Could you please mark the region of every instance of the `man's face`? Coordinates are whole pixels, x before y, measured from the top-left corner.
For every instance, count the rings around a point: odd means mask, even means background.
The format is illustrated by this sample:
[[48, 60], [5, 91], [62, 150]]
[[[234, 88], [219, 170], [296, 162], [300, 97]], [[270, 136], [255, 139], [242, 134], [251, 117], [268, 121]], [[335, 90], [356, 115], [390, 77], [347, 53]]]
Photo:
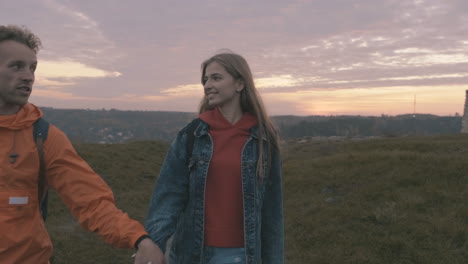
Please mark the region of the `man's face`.
[[25, 45], [15, 41], [9, 40], [0, 42], [0, 115], [6, 115], [15, 114], [21, 107], [23, 105], [27, 103], [32, 90], [32, 86], [35, 78], [34, 74], [37, 64], [37, 60], [35, 52]]

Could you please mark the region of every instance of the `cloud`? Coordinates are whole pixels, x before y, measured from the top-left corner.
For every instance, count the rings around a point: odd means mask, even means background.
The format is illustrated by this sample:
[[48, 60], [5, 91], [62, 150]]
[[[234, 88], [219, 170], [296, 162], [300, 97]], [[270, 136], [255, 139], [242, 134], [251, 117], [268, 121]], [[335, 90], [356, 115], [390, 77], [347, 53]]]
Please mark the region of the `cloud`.
[[35, 82], [36, 86], [47, 87], [47, 89], [55, 89], [62, 88], [68, 86], [73, 86], [77, 84], [76, 82], [67, 81], [55, 80], [51, 80], [46, 78], [40, 77], [36, 77], [36, 78]]
[[[79, 62], [69, 61], [51, 61], [43, 60], [39, 62], [39, 66], [36, 72], [36, 86], [40, 86], [42, 89], [53, 90], [67, 88], [71, 88], [77, 85], [82, 78], [114, 78], [123, 75], [119, 72], [112, 72], [96, 68]], [[55, 92], [49, 95], [55, 97], [57, 94]], [[72, 95], [67, 93], [67, 98], [71, 98]], [[59, 95], [63, 97], [63, 94]]]
[[134, 102], [150, 101], [153, 102], [159, 102], [167, 100], [169, 98], [166, 96], [154, 96], [148, 95], [144, 96], [133, 94], [125, 94], [117, 97], [113, 97], [111, 100], [119, 101]]
[[[263, 57], [265, 63], [271, 64], [270, 75], [294, 75], [294, 78], [304, 80], [298, 87], [305, 89], [332, 89], [366, 87], [414, 85], [439, 85], [445, 83], [449, 85], [466, 83], [466, 75], [460, 75], [468, 65], [468, 48], [461, 32], [467, 27], [462, 21], [467, 20], [467, 15], [461, 11], [460, 2], [419, 1], [415, 2], [403, 2], [379, 1], [379, 5], [388, 6], [389, 10], [375, 9], [373, 20], [356, 19], [348, 22], [354, 26], [354, 30], [331, 33], [327, 36], [305, 39], [300, 43], [287, 46], [270, 45]], [[355, 15], [371, 9], [355, 10], [367, 4], [372, 5], [377, 3], [366, 3], [359, 1], [350, 1], [355, 4], [349, 7], [348, 12], [337, 13], [343, 17], [340, 21], [348, 21], [350, 14]], [[312, 79], [311, 75], [317, 77]]]
[[79, 100], [94, 101], [104, 102], [102, 101], [113, 102], [127, 102], [140, 103], [144, 101], [151, 102], [157, 102], [164, 101], [168, 99], [168, 97], [162, 96], [144, 96], [133, 94], [124, 94], [119, 96], [106, 98], [87, 96], [77, 96], [70, 92], [66, 92], [58, 90], [48, 89], [44, 89], [38, 88], [40, 89], [34, 89], [34, 97], [38, 97], [55, 99], [64, 100], [71, 100], [75, 101]]
[[120, 72], [113, 72], [107, 71], [90, 66], [84, 64], [79, 62], [73, 61], [50, 61], [44, 60], [39, 62], [40, 63], [36, 74], [42, 78], [93, 78], [114, 77], [118, 77], [122, 75]]
[[80, 23], [83, 28], [88, 29], [93, 29], [97, 27], [97, 23], [92, 19], [85, 14], [76, 10], [74, 10], [68, 6], [65, 5], [56, 1], [57, 0], [43, 0], [44, 3], [51, 8], [60, 13], [68, 17], [69, 17], [78, 23]]
[[69, 92], [65, 92], [58, 90], [48, 89], [44, 89], [40, 88], [34, 90], [33, 94], [34, 98], [37, 97], [41, 97], [53, 99], [67, 100], [86, 99], [91, 99], [93, 98], [84, 97], [80, 97], [76, 96]]
[[303, 79], [295, 78], [292, 75], [288, 74], [286, 75], [282, 75], [274, 76], [270, 77], [258, 78], [255, 80], [255, 84], [257, 88], [266, 88], [285, 87], [293, 87], [298, 85], [298, 84], [303, 82]]
[[425, 80], [429, 79], [454, 78], [459, 78], [468, 77], [468, 74], [466, 73], [452, 73], [454, 74], [450, 74], [430, 75], [413, 76], [397, 77], [383, 78], [377, 79], [382, 81], [395, 80]]
[[[256, 78], [254, 81], [256, 89], [286, 88], [301, 86], [307, 80], [302, 78], [297, 78], [292, 75], [282, 75]], [[179, 85], [173, 88], [169, 88], [161, 91], [162, 94], [173, 96], [202, 95], [203, 90], [203, 86], [200, 84], [188, 84], [186, 85]], [[310, 80], [314, 78], [310, 77], [306, 79]], [[319, 80], [317, 77], [315, 80]]]
[[88, 63], [111, 66], [117, 59], [119, 59], [123, 56], [122, 52], [118, 52], [115, 44], [102, 30], [99, 23], [93, 18], [81, 11], [79, 6], [73, 5], [77, 3], [69, 2], [60, 2], [56, 0], [41, 0], [45, 7], [48, 8], [49, 16], [45, 16], [41, 23], [49, 29], [39, 33], [45, 48], [41, 51], [40, 55], [49, 60], [68, 60], [79, 61], [83, 63]]
[[415, 47], [410, 47], [403, 49], [395, 50], [394, 53], [399, 54], [410, 54], [417, 53], [415, 54], [422, 53], [431, 53], [435, 52], [429, 49], [423, 49]]
[[416, 66], [425, 66], [429, 65], [432, 66], [438, 64], [455, 64], [464, 63], [468, 62], [468, 54], [460, 53], [456, 53], [454, 54], [434, 54], [423, 56], [416, 56], [408, 60], [408, 64], [412, 64]]
[[178, 96], [197, 95], [202, 95], [203, 91], [203, 86], [200, 84], [190, 84], [186, 85], [179, 85], [173, 88], [169, 88], [161, 91], [162, 94], [166, 94], [172, 96]]

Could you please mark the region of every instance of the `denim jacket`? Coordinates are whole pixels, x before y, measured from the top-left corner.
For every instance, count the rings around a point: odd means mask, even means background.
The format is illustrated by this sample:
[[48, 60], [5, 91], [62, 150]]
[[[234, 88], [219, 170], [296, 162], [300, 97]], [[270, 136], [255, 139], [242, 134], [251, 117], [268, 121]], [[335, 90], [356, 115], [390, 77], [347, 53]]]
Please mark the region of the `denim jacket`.
[[[205, 186], [207, 174], [213, 150], [213, 143], [209, 131], [208, 125], [202, 121], [194, 131], [195, 140], [191, 157], [186, 153], [187, 131], [187, 126], [181, 130], [174, 141], [172, 142], [156, 183], [154, 191], [151, 199], [145, 227], [155, 243], [164, 251], [167, 240], [174, 234], [171, 246], [170, 259], [171, 264], [201, 264], [204, 244], [204, 210]], [[284, 229], [281, 172], [281, 164], [279, 152], [275, 149], [271, 165], [264, 165], [266, 179], [258, 180], [256, 174], [258, 150], [257, 135], [258, 129], [254, 126], [242, 152], [242, 183], [244, 210], [244, 244], [247, 264], [284, 264]]]

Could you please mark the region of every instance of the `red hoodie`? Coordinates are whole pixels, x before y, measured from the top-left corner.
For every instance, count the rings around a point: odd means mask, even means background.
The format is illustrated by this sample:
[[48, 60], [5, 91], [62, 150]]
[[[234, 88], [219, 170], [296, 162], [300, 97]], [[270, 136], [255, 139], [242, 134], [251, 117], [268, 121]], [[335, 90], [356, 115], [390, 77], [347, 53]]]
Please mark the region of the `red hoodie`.
[[210, 126], [209, 134], [211, 135], [213, 142], [213, 153], [209, 168], [206, 182], [205, 201], [205, 237], [204, 242], [206, 246], [225, 247], [244, 247], [244, 235], [243, 200], [241, 166], [241, 157], [243, 148], [250, 134], [250, 129], [257, 124], [256, 117], [250, 114], [245, 113], [237, 123], [232, 124], [226, 120], [220, 112], [218, 108], [204, 112], [199, 117]]

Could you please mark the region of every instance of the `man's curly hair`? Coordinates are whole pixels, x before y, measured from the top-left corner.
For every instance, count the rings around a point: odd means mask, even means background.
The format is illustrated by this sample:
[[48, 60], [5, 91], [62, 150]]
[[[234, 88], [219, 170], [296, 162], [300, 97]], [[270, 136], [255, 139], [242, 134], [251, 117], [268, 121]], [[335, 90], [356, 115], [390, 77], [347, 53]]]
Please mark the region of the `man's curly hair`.
[[0, 42], [11, 40], [18, 42], [27, 46], [31, 49], [36, 53], [38, 52], [42, 45], [40, 39], [35, 35], [27, 28], [25, 26], [7, 25], [6, 26], [0, 25]]

